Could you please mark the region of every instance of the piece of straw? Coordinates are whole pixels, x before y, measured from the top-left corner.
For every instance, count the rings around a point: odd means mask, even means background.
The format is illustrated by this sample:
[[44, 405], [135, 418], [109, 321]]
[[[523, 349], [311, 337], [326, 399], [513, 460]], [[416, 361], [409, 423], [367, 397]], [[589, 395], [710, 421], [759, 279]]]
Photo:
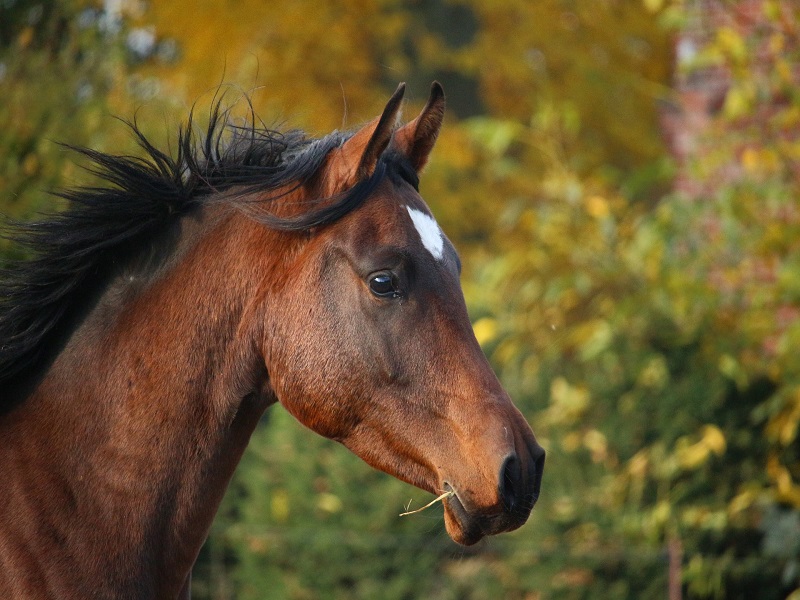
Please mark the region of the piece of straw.
[[[415, 514], [423, 511], [427, 509], [436, 503], [445, 499], [451, 497], [455, 495], [452, 490], [442, 494], [424, 506], [418, 509], [412, 511], [408, 511], [404, 512], [399, 515], [400, 517]], [[410, 501], [409, 504], [406, 508], [410, 507]]]

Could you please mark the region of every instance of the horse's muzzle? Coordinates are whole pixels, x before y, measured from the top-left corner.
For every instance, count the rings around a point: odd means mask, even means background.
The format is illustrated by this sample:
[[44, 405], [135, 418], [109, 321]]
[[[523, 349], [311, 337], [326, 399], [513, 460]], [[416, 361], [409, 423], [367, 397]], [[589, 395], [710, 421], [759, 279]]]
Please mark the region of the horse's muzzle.
[[488, 535], [492, 535], [517, 529], [526, 522], [539, 496], [546, 453], [536, 442], [532, 441], [527, 446], [528, 455], [523, 460], [515, 453], [508, 455], [505, 459], [498, 475], [498, 484], [497, 491], [500, 502], [497, 508], [488, 512], [469, 505], [468, 501], [461, 496], [457, 487], [448, 483], [444, 485], [445, 491], [450, 491], [454, 494], [445, 500], [445, 521], [448, 532], [455, 541], [464, 545], [472, 545]]

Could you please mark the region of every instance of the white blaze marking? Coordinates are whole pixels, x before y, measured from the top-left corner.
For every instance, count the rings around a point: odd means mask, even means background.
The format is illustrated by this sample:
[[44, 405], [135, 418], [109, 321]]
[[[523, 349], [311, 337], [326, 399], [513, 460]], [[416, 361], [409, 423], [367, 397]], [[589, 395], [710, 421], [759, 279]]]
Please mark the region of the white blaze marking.
[[408, 212], [424, 246], [433, 256], [436, 260], [441, 260], [443, 256], [443, 249], [444, 245], [443, 234], [436, 221], [430, 216], [416, 209], [406, 206]]

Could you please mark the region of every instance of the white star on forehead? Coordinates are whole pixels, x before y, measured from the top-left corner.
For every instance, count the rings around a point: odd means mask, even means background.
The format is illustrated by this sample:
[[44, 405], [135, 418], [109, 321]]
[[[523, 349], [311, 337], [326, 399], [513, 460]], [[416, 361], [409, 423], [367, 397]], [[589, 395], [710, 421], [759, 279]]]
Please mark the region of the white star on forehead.
[[423, 245], [432, 255], [437, 260], [441, 260], [443, 256], [444, 241], [442, 232], [436, 221], [430, 216], [421, 211], [406, 205], [406, 208], [419, 235]]

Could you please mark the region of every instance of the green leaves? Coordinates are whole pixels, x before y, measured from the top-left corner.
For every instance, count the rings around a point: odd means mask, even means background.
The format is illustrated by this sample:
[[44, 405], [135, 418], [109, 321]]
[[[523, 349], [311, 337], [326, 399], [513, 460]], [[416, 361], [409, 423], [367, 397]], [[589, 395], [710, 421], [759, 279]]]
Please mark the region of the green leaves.
[[[0, 123], [0, 211], [19, 217], [53, 204], [43, 191], [85, 178], [52, 139], [124, 153], [131, 150], [126, 132], [107, 115], [134, 116], [151, 132], [183, 119], [186, 107], [222, 80], [251, 91], [257, 114], [318, 132], [355, 125], [370, 116], [400, 79], [410, 81], [409, 115], [433, 78], [442, 78], [452, 107], [422, 183], [422, 193], [464, 258], [464, 287], [480, 344], [549, 453], [541, 500], [526, 527], [465, 553], [445, 540], [436, 506], [414, 520], [396, 517], [412, 497], [424, 504], [421, 493], [368, 468], [340, 447], [311, 436], [277, 408], [254, 436], [197, 567], [194, 596], [202, 598], [663, 598], [666, 587], [665, 543], [668, 537], [682, 542], [684, 591], [695, 599], [739, 595], [781, 600], [798, 586], [798, 549], [781, 536], [795, 527], [800, 507], [800, 194], [800, 104], [796, 15], [778, 0], [763, 2], [764, 26], [747, 35], [733, 17], [672, 60], [672, 33], [691, 22], [686, 3], [675, 0], [575, 3], [564, 0], [434, 3], [267, 2], [201, 3], [190, 12], [180, 3], [125, 4], [114, 31], [102, 29], [102, 8], [81, 2], [42, 3], [17, 0], [0, 24]], [[726, 89], [680, 170], [702, 184], [694, 196], [669, 193], [676, 165], [663, 143], [656, 106], [672, 96], [673, 75], [702, 83], [707, 67], [732, 74]], [[174, 45], [170, 60], [129, 57], [125, 33], [139, 27]]]

